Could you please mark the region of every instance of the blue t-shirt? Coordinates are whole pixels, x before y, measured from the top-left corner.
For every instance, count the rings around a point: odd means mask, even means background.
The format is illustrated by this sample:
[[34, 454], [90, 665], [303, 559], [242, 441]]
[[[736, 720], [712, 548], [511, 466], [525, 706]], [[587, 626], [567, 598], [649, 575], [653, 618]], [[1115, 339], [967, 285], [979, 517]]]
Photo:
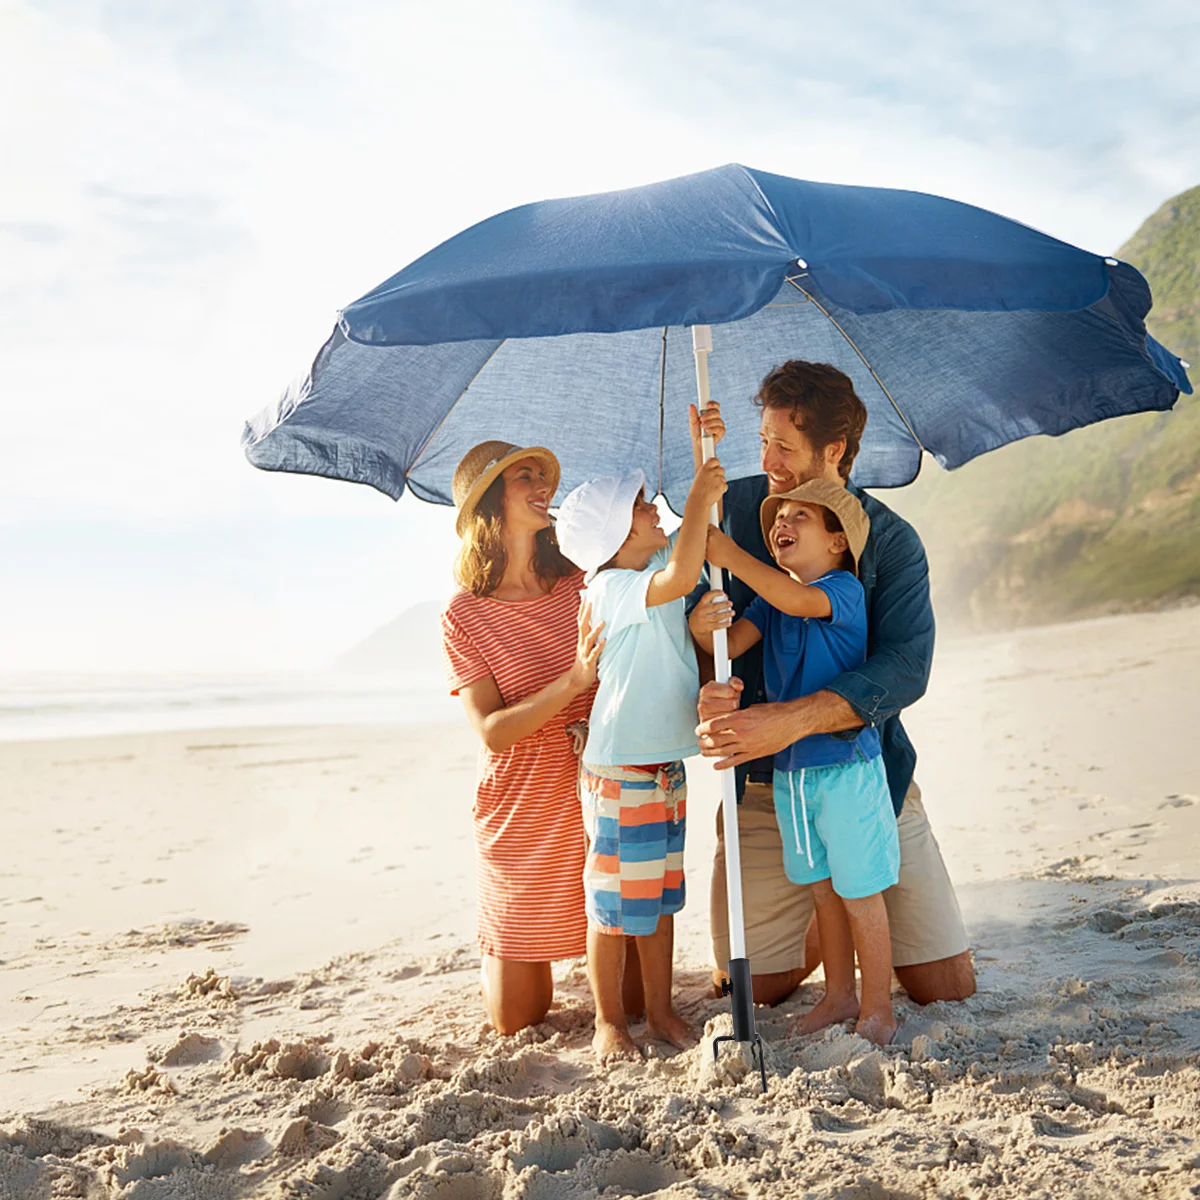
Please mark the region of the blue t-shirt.
[[[862, 665], [866, 659], [867, 633], [864, 588], [854, 574], [835, 569], [812, 583], [828, 595], [832, 610], [829, 618], [806, 618], [787, 615], [769, 605], [762, 597], [756, 597], [742, 615], [762, 632], [764, 685], [769, 701], [793, 700], [823, 690], [839, 676]], [[867, 725], [852, 742], [826, 734], [816, 734], [792, 744], [774, 756], [774, 769], [789, 772], [803, 768], [844, 764], [858, 757], [869, 759], [881, 754], [878, 729]]]
[[596, 765], [640, 765], [674, 761], [700, 753], [695, 734], [699, 680], [694, 647], [687, 625], [684, 598], [647, 608], [646, 597], [651, 577], [669, 563], [670, 546], [657, 552], [642, 571], [612, 568], [599, 571], [588, 585], [584, 599], [592, 604], [591, 624], [606, 623], [600, 637], [606, 640], [599, 661], [599, 686], [591, 710], [584, 762]]

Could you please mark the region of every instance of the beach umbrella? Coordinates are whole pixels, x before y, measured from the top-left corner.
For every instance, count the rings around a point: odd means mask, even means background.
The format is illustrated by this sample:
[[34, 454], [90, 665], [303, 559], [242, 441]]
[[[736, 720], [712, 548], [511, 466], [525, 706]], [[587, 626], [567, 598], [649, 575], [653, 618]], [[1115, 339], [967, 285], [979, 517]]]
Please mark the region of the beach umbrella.
[[[1189, 385], [1182, 363], [1145, 333], [1150, 291], [1134, 267], [1074, 247], [977, 207], [915, 192], [806, 182], [732, 165], [630, 190], [531, 204], [496, 215], [444, 242], [344, 309], [308, 372], [244, 429], [245, 452], [256, 467], [329, 476], [449, 505], [453, 470], [467, 449], [487, 438], [550, 446], [562, 462], [560, 496], [586, 478], [640, 468], [679, 512], [694, 472], [685, 410], [708, 378], [729, 429], [720, 453], [730, 479], [758, 472], [757, 415], [748, 402], [767, 370], [793, 357], [830, 363], [849, 374], [870, 415], [851, 479], [862, 486], [899, 486], [915, 478], [926, 450], [948, 469], [1032, 433], [1056, 435], [1101, 419], [1138, 411], [1168, 409]], [[754, 1018], [748, 996], [734, 996], [735, 1036]], [[711, 368], [704, 326], [712, 327]], [[730, 976], [749, 981], [748, 964]], [[733, 803], [726, 795], [727, 835]]]
[[728, 432], [720, 451], [730, 479], [758, 472], [757, 414], [748, 402], [768, 369], [792, 357], [831, 363], [850, 375], [870, 414], [852, 479], [862, 486], [900, 486], [915, 478], [925, 449], [947, 469], [1030, 434], [1059, 434], [1103, 418], [1170, 406], [1190, 385], [1178, 359], [1145, 334], [1150, 289], [1132, 266], [1081, 250], [977, 207], [914, 192], [804, 182], [734, 165], [645, 187], [528, 205], [490, 218], [443, 243], [344, 309], [309, 370], [244, 429], [249, 460], [260, 468], [325, 475], [448, 505], [453, 471], [466, 449], [486, 438], [552, 446], [563, 465], [559, 497], [588, 477], [640, 467], [679, 512], [693, 475], [685, 407], [696, 396], [690, 326], [713, 325], [712, 394], [723, 402]]

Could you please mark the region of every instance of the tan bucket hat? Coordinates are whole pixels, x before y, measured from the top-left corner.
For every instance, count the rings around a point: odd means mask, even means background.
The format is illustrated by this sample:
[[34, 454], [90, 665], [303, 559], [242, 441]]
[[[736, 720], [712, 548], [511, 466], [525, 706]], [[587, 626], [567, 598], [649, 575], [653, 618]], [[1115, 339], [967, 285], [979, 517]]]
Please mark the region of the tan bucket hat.
[[789, 500], [801, 501], [829, 508], [837, 517], [847, 538], [857, 574], [858, 564], [869, 534], [870, 522], [860, 502], [845, 486], [826, 479], [813, 479], [786, 493], [770, 495], [763, 501], [760, 510], [760, 522], [765, 542], [770, 549], [770, 533], [780, 504]]
[[455, 470], [452, 486], [453, 499], [458, 512], [456, 520], [456, 532], [461, 537], [480, 500], [487, 489], [508, 466], [525, 458], [534, 458], [544, 465], [550, 486], [551, 499], [557, 490], [560, 478], [560, 466], [556, 457], [549, 449], [542, 447], [520, 447], [501, 440], [490, 440], [477, 445], [466, 453]]

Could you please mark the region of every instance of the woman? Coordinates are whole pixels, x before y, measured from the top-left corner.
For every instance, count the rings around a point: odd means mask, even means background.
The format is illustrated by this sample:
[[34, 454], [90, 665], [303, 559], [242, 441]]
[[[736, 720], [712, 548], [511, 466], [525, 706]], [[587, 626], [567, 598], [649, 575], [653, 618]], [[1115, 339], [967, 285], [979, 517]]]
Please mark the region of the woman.
[[543, 1020], [554, 997], [550, 962], [586, 953], [586, 923], [582, 877], [585, 855], [584, 834], [577, 790], [578, 758], [568, 725], [588, 717], [602, 642], [579, 604], [584, 575], [559, 552], [548, 508], [559, 482], [559, 464], [550, 451], [490, 440], [470, 450], [456, 469], [453, 486], [461, 548], [454, 571], [460, 587], [441, 617], [452, 694], [459, 694], [485, 749], [474, 809], [484, 1001], [492, 1026], [505, 1035]]

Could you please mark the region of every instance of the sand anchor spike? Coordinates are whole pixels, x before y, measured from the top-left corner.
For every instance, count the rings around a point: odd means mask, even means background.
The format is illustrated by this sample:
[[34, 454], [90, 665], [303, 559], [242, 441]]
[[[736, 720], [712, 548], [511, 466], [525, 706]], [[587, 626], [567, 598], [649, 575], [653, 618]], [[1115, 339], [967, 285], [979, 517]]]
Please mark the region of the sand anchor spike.
[[[735, 771], [730, 769], [721, 772], [723, 831], [724, 835], [730, 947], [727, 978], [722, 984], [723, 993], [730, 995], [733, 1034], [715, 1037], [713, 1043], [714, 1062], [718, 1057], [721, 1042], [750, 1044], [752, 1061], [757, 1058], [763, 1093], [767, 1091], [764, 1050], [761, 1036], [756, 1033], [750, 961], [746, 957]], [[712, 350], [711, 326], [694, 324], [692, 331], [699, 411], [703, 412], [710, 400], [708, 368], [708, 355]], [[713, 633], [715, 677], [717, 682], [727, 683], [730, 677], [726, 630], [720, 628]], [[709, 563], [710, 589], [724, 590], [722, 569]], [[715, 456], [715, 445], [711, 437], [703, 436], [702, 454], [704, 461]], [[713, 505], [711, 522], [719, 525], [719, 508]]]

